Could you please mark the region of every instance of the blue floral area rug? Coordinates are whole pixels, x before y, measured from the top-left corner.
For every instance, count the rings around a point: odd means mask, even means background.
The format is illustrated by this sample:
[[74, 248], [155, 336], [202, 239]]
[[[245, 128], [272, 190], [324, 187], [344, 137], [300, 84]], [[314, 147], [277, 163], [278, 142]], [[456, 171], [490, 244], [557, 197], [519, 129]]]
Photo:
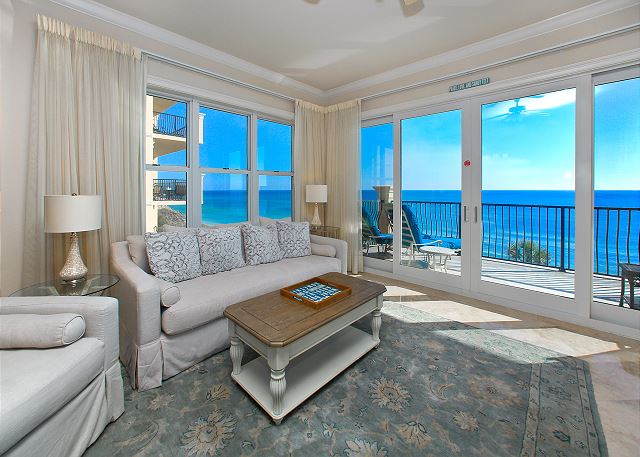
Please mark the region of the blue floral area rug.
[[[227, 350], [164, 382], [162, 387], [141, 393], [131, 390], [125, 378], [125, 413], [110, 425], [85, 456], [335, 456], [358, 457], [427, 456], [592, 456], [607, 456], [606, 444], [597, 412], [588, 367], [583, 361], [391, 302], [385, 302], [380, 346], [361, 359], [292, 413], [278, 426], [230, 379], [231, 365]], [[355, 326], [369, 330], [369, 319], [363, 320]], [[245, 362], [254, 357], [255, 353], [245, 353]]]

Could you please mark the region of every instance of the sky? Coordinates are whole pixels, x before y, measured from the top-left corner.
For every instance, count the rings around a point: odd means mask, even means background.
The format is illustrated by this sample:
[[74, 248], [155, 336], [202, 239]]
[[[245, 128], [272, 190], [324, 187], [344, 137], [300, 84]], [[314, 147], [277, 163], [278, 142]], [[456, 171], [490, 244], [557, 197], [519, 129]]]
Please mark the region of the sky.
[[[575, 88], [518, 99], [512, 99], [482, 106], [482, 190], [574, 190], [575, 130]], [[594, 135], [595, 161], [594, 180], [596, 190], [640, 190], [640, 173], [628, 171], [640, 169], [640, 79], [630, 80], [596, 87], [594, 98]], [[403, 190], [459, 190], [461, 185], [461, 118], [459, 110], [403, 120], [401, 125]], [[363, 189], [371, 189], [372, 185], [392, 184], [393, 164], [393, 129], [392, 124], [363, 128], [362, 139]]]

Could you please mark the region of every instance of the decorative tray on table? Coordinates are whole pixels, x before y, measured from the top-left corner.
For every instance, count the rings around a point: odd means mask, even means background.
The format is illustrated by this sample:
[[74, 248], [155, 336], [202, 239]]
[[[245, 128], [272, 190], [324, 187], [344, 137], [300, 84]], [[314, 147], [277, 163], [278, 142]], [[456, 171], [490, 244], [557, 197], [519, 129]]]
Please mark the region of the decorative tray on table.
[[320, 278], [316, 277], [281, 289], [280, 290], [281, 295], [288, 297], [292, 299], [303, 303], [316, 309], [322, 308], [324, 306], [342, 299], [351, 294], [351, 288], [346, 286], [327, 281]]

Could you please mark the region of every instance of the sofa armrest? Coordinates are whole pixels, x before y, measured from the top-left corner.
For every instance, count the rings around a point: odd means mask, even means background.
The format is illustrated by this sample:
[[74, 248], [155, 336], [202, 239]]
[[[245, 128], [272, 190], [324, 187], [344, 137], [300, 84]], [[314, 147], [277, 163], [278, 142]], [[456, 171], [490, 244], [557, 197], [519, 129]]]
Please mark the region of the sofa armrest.
[[312, 234], [310, 238], [311, 243], [314, 243], [320, 245], [329, 245], [335, 248], [336, 252], [336, 258], [340, 260], [341, 264], [341, 272], [346, 275], [347, 271], [347, 245], [346, 241], [341, 240]]
[[119, 300], [120, 325], [127, 329], [126, 333], [134, 338], [134, 343], [139, 346], [158, 340], [161, 334], [161, 313], [160, 290], [154, 277], [148, 274], [132, 261], [130, 256], [127, 241], [111, 243], [110, 258], [112, 272], [120, 277], [120, 281], [111, 290], [111, 294]]
[[47, 296], [43, 297], [6, 297], [0, 298], [0, 314], [43, 314], [76, 313], [83, 316], [86, 326], [84, 337], [96, 338], [104, 342], [105, 350], [104, 368], [105, 372], [117, 362], [119, 353], [118, 314], [118, 302], [115, 298], [91, 296], [83, 297], [61, 296]]

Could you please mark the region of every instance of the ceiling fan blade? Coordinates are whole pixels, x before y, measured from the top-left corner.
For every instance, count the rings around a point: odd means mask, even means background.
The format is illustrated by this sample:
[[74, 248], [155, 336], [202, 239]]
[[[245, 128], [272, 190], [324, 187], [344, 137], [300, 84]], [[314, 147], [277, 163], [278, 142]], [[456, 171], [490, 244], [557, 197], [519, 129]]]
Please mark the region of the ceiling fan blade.
[[502, 119], [505, 118], [513, 116], [511, 115], [513, 114], [505, 113], [507, 114], [503, 114], [489, 117], [483, 118], [483, 121], [486, 120]]

